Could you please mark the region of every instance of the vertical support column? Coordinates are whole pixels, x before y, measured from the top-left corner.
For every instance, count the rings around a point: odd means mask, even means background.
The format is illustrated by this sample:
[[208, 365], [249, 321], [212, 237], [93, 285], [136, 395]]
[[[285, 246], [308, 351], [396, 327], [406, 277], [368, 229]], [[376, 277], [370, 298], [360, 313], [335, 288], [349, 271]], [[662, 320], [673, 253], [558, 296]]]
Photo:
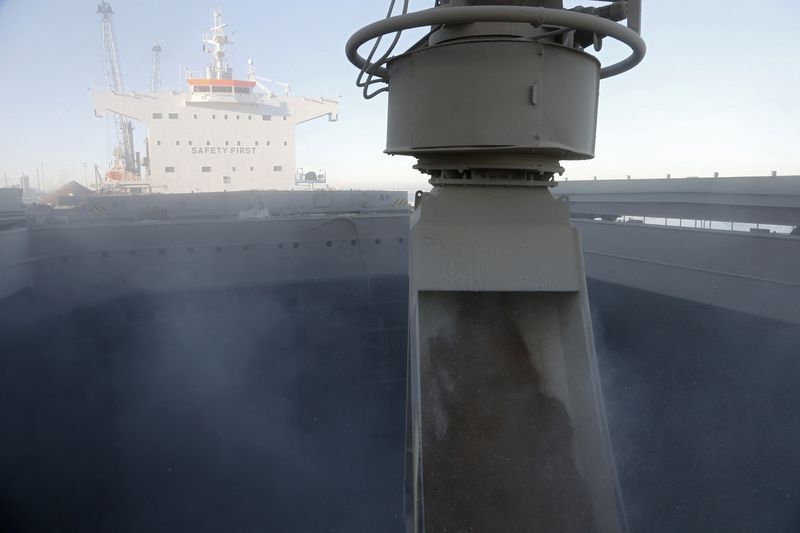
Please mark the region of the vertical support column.
[[569, 224], [567, 204], [554, 199], [546, 187], [490, 187], [442, 186], [425, 195], [412, 218], [410, 270], [410, 397], [411, 461], [409, 494], [413, 494], [413, 531], [465, 531], [622, 532], [622, 521], [618, 506], [616, 476], [607, 435], [588, 310], [580, 244], [576, 230]]

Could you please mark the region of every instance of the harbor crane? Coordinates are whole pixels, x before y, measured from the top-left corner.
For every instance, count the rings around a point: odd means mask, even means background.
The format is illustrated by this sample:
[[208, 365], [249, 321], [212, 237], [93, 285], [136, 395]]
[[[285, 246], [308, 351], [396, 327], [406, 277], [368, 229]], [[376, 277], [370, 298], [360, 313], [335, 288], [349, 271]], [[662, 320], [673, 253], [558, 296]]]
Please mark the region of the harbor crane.
[[[407, 0], [397, 15], [392, 0], [386, 18], [358, 30], [346, 44], [346, 56], [360, 71], [356, 82], [367, 98], [388, 91], [387, 154], [415, 156], [417, 169], [430, 177], [431, 192], [418, 192], [411, 221], [407, 417], [406, 525], [409, 533], [448, 531], [519, 531], [549, 533], [620, 533], [627, 529], [606, 422], [590, 318], [580, 238], [570, 221], [568, 204], [551, 195], [562, 161], [593, 158], [600, 80], [630, 70], [644, 58], [645, 44], [639, 34], [641, 0], [605, 1], [603, 6], [564, 8], [562, 0], [437, 0], [432, 8], [409, 13]], [[600, 50], [604, 38], [614, 38], [631, 48], [629, 57], [605, 67], [589, 51]], [[426, 34], [405, 52], [392, 55], [403, 30], [423, 28]], [[377, 53], [382, 37], [391, 41], [386, 52]], [[371, 42], [367, 55], [358, 50]]]
[[[139, 170], [133, 140], [133, 127], [131, 121], [119, 114], [113, 113], [114, 126], [116, 137], [116, 145], [114, 149], [114, 159], [111, 170], [107, 173], [108, 177], [117, 180], [134, 178], [138, 180]], [[97, 13], [100, 17], [104, 57], [105, 74], [107, 89], [113, 93], [122, 93], [124, 89], [117, 46], [112, 17], [114, 12], [110, 4], [104, 0], [97, 6]]]

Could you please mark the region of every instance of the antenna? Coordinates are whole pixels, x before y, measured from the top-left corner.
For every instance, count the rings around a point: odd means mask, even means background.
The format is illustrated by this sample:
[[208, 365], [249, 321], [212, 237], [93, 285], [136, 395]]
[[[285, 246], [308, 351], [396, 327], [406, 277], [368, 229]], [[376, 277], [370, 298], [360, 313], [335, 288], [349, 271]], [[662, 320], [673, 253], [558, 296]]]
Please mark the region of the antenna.
[[257, 76], [255, 76], [256, 79], [281, 86], [284, 90], [284, 96], [290, 96], [291, 90], [291, 86], [290, 84], [274, 80]]
[[254, 60], [250, 57], [247, 61], [248, 71], [248, 80], [251, 81], [256, 81], [255, 70]]
[[151, 49], [152, 53], [151, 87], [151, 93], [155, 93], [159, 92], [161, 84], [161, 77], [160, 56], [163, 49], [157, 41]]

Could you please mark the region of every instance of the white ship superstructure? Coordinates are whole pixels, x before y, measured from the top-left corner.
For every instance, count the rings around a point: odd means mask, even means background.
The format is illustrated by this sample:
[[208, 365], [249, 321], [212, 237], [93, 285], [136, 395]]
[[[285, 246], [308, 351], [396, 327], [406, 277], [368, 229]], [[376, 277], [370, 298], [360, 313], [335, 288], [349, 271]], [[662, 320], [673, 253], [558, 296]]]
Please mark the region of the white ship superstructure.
[[337, 117], [338, 101], [329, 99], [291, 96], [288, 85], [280, 96], [259, 82], [250, 60], [247, 79], [235, 79], [231, 67], [225, 63], [225, 46], [230, 43], [219, 11], [214, 10], [214, 26], [203, 37], [204, 47], [211, 57], [211, 63], [201, 75], [187, 75], [189, 91], [150, 94], [131, 92], [96, 91], [93, 95], [96, 115], [102, 116], [107, 112], [117, 113], [145, 124], [148, 132], [143, 151], [141, 178], [153, 187], [154, 192], [205, 192], [229, 190], [286, 189], [295, 185], [295, 125], [324, 116], [333, 122]]

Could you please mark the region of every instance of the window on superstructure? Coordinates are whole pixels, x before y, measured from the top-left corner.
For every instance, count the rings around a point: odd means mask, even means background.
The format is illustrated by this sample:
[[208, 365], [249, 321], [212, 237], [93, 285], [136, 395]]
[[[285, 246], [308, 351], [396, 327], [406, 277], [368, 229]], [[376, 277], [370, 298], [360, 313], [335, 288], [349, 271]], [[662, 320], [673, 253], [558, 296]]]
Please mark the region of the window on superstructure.
[[266, 145], [269, 146], [270, 146], [271, 142], [270, 144], [270, 141], [266, 141]]
[[211, 92], [216, 93], [231, 93], [232, 91], [232, 87], [228, 86], [212, 86], [211, 88]]
[[223, 176], [223, 183], [226, 184], [231, 184], [231, 177], [229, 176]]
[[216, 117], [215, 113], [214, 115], [213, 113], [211, 116], [212, 119], [215, 119]]
[[211, 142], [210, 144], [210, 141], [207, 140], [206, 142], [206, 146], [210, 146]]
[[169, 113], [168, 116], [169, 119], [178, 119], [178, 113]]
[[237, 141], [237, 146], [241, 146], [241, 141]]
[[201, 172], [207, 173], [205, 172], [211, 172], [211, 167], [209, 166], [204, 166], [202, 167], [201, 168]]
[[175, 167], [171, 166], [168, 166], [164, 168], [164, 172], [167, 173], [174, 173], [175, 171]]
[[228, 146], [229, 145], [229, 141], [226, 140], [225, 142], [225, 146]]
[[249, 94], [250, 92], [250, 88], [246, 87], [235, 87], [234, 90], [235, 93], [244, 94]]
[[161, 141], [159, 139], [158, 141], [157, 139], [156, 143], [159, 147], [161, 145]]
[[161, 119], [163, 118], [163, 114], [161, 113], [152, 113], [152, 118], [155, 119]]
[[195, 113], [193, 116], [194, 119], [197, 119], [198, 117], [197, 113], [196, 115]]
[[232, 167], [232, 172], [235, 172], [236, 171], [236, 167], [234, 167], [236, 166]]
[[210, 88], [207, 86], [195, 86], [193, 89], [194, 92], [201, 93], [206, 93], [210, 92]]
[[192, 146], [192, 144], [193, 144], [191, 140], [188, 141], [188, 146]]
[[282, 166], [273, 166], [273, 171], [278, 172], [282, 171]]
[[255, 141], [254, 144], [255, 146], [259, 146], [259, 141]]
[[252, 115], [248, 115], [248, 120], [252, 120]]
[[287, 120], [287, 116], [283, 116], [283, 120], [286, 121]]
[[283, 142], [284, 146], [288, 146], [288, 141], [285, 141]]
[[226, 121], [228, 119], [228, 115], [224, 115], [223, 119], [224, 118]]
[[236, 120], [240, 120], [240, 115], [236, 115]]
[[254, 167], [252, 165], [250, 168], [250, 171], [254, 171]]
[[176, 146], [179, 146], [180, 145], [180, 141], [178, 140], [175, 141]]
[[262, 115], [262, 120], [266, 121], [270, 121], [271, 120], [271, 116], [269, 115]]

